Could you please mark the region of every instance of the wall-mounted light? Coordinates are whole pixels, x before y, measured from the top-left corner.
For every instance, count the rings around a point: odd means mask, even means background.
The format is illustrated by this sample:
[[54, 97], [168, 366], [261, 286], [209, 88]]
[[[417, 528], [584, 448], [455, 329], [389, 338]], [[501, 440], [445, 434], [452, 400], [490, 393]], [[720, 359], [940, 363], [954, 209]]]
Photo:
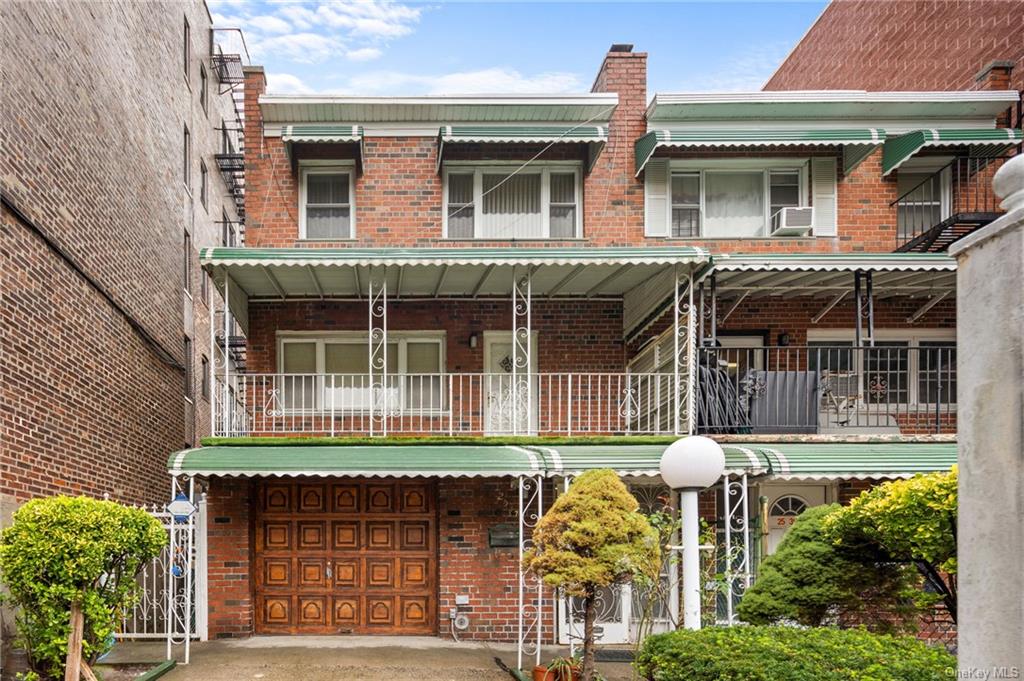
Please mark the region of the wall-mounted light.
[[790, 335], [786, 332], [782, 332], [778, 334], [777, 342], [778, 346], [783, 347], [789, 346], [790, 342]]
[[470, 348], [473, 349], [477, 348], [478, 342], [478, 333], [474, 332], [470, 334], [468, 342]]

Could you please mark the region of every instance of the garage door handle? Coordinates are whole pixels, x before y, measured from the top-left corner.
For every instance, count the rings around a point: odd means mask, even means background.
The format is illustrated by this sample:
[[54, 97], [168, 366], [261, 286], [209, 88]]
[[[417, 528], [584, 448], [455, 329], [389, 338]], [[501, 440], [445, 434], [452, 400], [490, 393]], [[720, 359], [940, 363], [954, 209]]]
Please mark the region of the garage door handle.
[[329, 579], [333, 577], [332, 572], [331, 563], [328, 563], [326, 569], [326, 577]]

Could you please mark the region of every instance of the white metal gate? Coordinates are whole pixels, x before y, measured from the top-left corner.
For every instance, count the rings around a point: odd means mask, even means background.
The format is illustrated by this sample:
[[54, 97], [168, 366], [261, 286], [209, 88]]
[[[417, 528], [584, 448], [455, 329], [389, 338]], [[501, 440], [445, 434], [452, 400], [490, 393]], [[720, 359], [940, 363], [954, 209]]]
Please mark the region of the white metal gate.
[[[163, 526], [168, 535], [168, 543], [161, 553], [144, 566], [137, 578], [140, 588], [139, 599], [134, 607], [124, 613], [115, 638], [119, 640], [165, 640], [167, 644], [167, 658], [172, 658], [173, 646], [184, 646], [184, 662], [188, 662], [191, 639], [206, 639], [206, 590], [205, 586], [206, 532], [206, 502], [204, 494], [197, 500], [195, 513], [186, 517], [174, 515], [155, 506], [147, 511]], [[174, 484], [174, 494], [183, 493], [190, 500], [194, 498], [194, 484], [190, 479], [181, 484], [176, 480]]]

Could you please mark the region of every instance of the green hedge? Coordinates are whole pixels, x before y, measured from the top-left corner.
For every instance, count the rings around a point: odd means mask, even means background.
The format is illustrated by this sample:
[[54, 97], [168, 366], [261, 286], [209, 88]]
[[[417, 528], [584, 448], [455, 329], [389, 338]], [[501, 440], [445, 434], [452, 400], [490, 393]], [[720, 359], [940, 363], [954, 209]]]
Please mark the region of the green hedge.
[[913, 638], [874, 634], [860, 629], [800, 628], [768, 626], [738, 626], [725, 628], [714, 627], [696, 631], [683, 630], [652, 636], [645, 640], [635, 662], [638, 674], [649, 681], [938, 681], [953, 678], [956, 659], [943, 649], [932, 647]]

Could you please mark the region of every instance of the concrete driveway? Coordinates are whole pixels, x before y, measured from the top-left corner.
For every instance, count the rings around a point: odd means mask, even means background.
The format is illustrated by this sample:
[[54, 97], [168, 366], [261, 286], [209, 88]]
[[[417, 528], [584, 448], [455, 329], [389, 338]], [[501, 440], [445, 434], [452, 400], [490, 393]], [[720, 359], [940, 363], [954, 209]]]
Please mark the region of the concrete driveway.
[[[341, 679], [356, 681], [430, 680], [445, 681], [508, 681], [512, 676], [500, 667], [495, 657], [510, 668], [516, 665], [515, 645], [472, 642], [457, 643], [430, 637], [290, 637], [282, 636], [205, 642], [193, 644], [190, 664], [178, 666], [162, 678], [167, 681], [335, 681]], [[118, 644], [110, 657], [111, 662], [162, 658], [163, 648], [146, 644]], [[631, 666], [625, 663], [599, 663], [598, 670], [610, 681], [629, 681], [632, 677]], [[566, 651], [554, 647], [544, 650], [542, 660], [547, 660]]]

